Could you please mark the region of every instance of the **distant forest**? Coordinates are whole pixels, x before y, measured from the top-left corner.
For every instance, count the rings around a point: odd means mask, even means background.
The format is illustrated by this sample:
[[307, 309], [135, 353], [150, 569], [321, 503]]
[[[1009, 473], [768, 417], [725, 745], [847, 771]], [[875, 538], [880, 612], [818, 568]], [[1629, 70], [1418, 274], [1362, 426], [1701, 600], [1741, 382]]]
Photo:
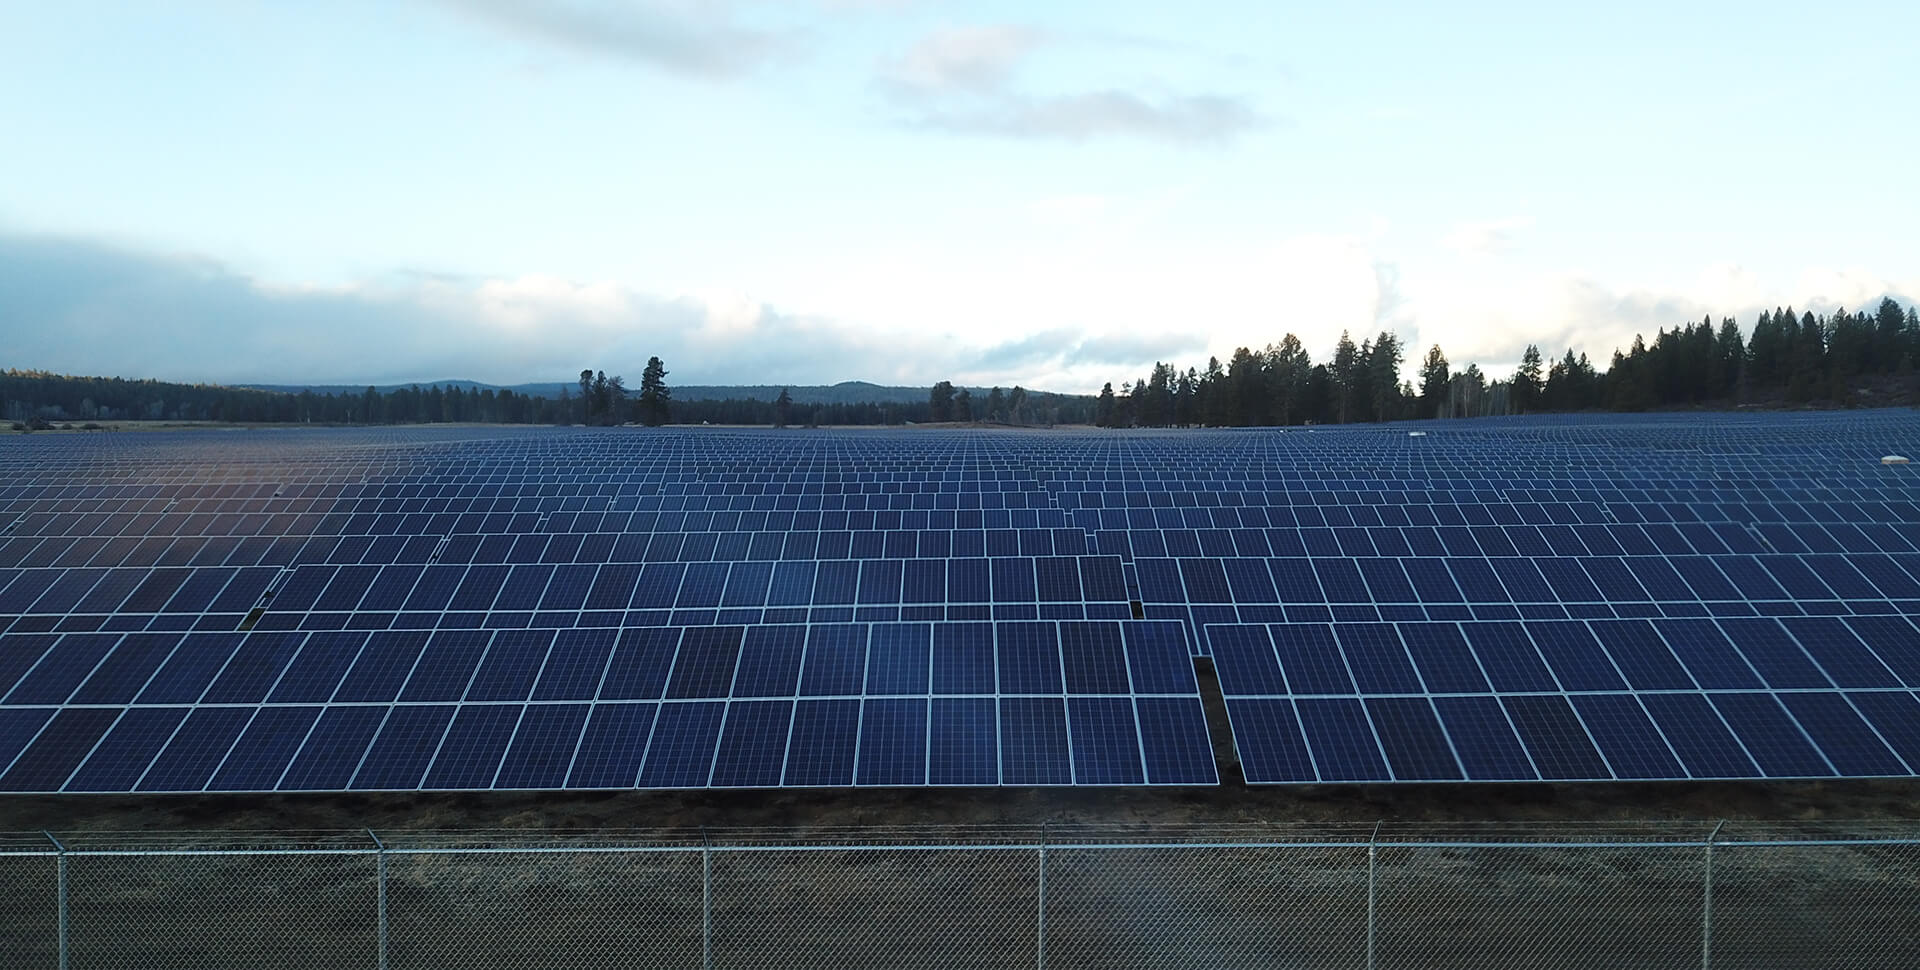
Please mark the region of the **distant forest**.
[[1637, 335], [1628, 351], [1616, 350], [1605, 372], [1571, 349], [1548, 366], [1537, 346], [1527, 346], [1520, 366], [1506, 381], [1491, 380], [1473, 363], [1456, 372], [1438, 344], [1421, 357], [1417, 385], [1399, 378], [1405, 354], [1397, 335], [1387, 331], [1357, 345], [1344, 332], [1329, 362], [1315, 364], [1294, 334], [1259, 351], [1240, 347], [1225, 364], [1214, 357], [1204, 371], [1157, 362], [1147, 378], [1103, 388], [1095, 404], [1094, 423], [1104, 426], [1233, 426], [1318, 424], [1586, 410], [1635, 411], [1693, 406], [1858, 404], [1862, 387], [1873, 385], [1897, 391], [1874, 402], [1914, 401], [1913, 372], [1920, 350], [1920, 315], [1885, 298], [1874, 313], [1797, 314], [1789, 307], [1761, 313], [1746, 338], [1732, 317], [1660, 330], [1650, 342]]
[[[775, 402], [751, 400], [673, 401], [664, 382], [658, 411], [627, 391], [622, 378], [596, 374], [607, 383], [576, 394], [564, 389], [557, 397], [448, 385], [411, 386], [384, 391], [369, 387], [359, 394], [299, 392], [102, 377], [75, 377], [35, 371], [8, 370], [0, 374], [0, 394], [6, 421], [22, 425], [60, 421], [205, 421], [251, 423], [394, 424], [454, 423], [551, 424], [692, 423], [775, 424]], [[897, 423], [927, 420], [927, 404], [834, 404], [792, 405], [792, 423], [826, 425]]]
[[564, 386], [554, 398], [502, 389], [431, 385], [348, 393], [295, 392], [13, 370], [0, 373], [0, 402], [6, 420], [25, 427], [49, 421], [153, 420], [258, 423], [396, 424], [455, 422], [530, 424], [720, 424], [802, 426], [986, 421], [1014, 424], [1095, 424], [1110, 426], [1319, 424], [1599, 409], [1629, 411], [1690, 406], [1858, 404], [1862, 387], [1893, 388], [1873, 403], [1915, 400], [1914, 363], [1920, 356], [1920, 315], [1888, 298], [1872, 313], [1796, 314], [1790, 307], [1762, 313], [1746, 336], [1731, 317], [1660, 330], [1650, 342], [1637, 335], [1629, 351], [1616, 351], [1604, 372], [1571, 350], [1549, 365], [1533, 345], [1507, 380], [1492, 380], [1473, 363], [1455, 372], [1441, 347], [1432, 346], [1421, 359], [1417, 384], [1399, 379], [1405, 352], [1397, 335], [1386, 331], [1357, 345], [1344, 333], [1329, 361], [1315, 364], [1292, 333], [1259, 351], [1240, 347], [1225, 363], [1212, 359], [1204, 370], [1157, 363], [1148, 377], [1106, 388], [1096, 397], [994, 388], [980, 393], [942, 381], [922, 401], [799, 403], [783, 390], [775, 399], [674, 400], [660, 358], [649, 359], [638, 394], [628, 392], [623, 377], [583, 370], [577, 395]]

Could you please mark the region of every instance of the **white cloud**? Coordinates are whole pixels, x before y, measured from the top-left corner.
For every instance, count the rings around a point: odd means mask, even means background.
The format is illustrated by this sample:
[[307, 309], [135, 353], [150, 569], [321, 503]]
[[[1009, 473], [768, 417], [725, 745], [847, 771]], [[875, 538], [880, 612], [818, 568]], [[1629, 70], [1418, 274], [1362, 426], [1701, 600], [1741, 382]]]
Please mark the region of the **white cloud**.
[[1105, 136], [1127, 136], [1189, 145], [1225, 143], [1268, 122], [1242, 98], [1220, 95], [1178, 95], [1150, 96], [1122, 90], [1102, 90], [1060, 95], [1034, 96], [1005, 95], [980, 104], [926, 107], [908, 121], [909, 126], [950, 132], [1024, 139], [1054, 139], [1078, 142]]
[[895, 82], [917, 89], [935, 92], [962, 90], [979, 92], [998, 88], [1006, 82], [1023, 59], [1043, 42], [1044, 36], [1038, 30], [1016, 25], [941, 28], [925, 36], [903, 54], [887, 63], [884, 74]]
[[1532, 217], [1519, 216], [1493, 220], [1459, 223], [1441, 239], [1443, 247], [1462, 253], [1493, 253], [1510, 248], [1518, 234], [1533, 226]]
[[742, 26], [728, 17], [724, 4], [646, 1], [614, 4], [580, 0], [440, 0], [460, 14], [526, 39], [566, 50], [623, 60], [682, 75], [713, 80], [744, 75], [792, 51], [796, 40], [786, 32]]
[[1746, 329], [1760, 310], [1785, 305], [1824, 314], [1839, 306], [1868, 310], [1887, 293], [1910, 305], [1920, 294], [1920, 277], [1888, 278], [1860, 269], [1809, 269], [1789, 283], [1769, 285], [1734, 263], [1709, 264], [1677, 285], [1634, 285], [1576, 272], [1528, 273], [1485, 259], [1417, 266], [1385, 250], [1381, 233], [1296, 235], [1259, 247], [1213, 244], [1154, 246], [1160, 225], [1120, 219], [1082, 245], [1058, 245], [1058, 233], [945, 259], [908, 252], [837, 261], [807, 289], [781, 288], [782, 307], [744, 290], [720, 288], [661, 296], [617, 280], [579, 281], [540, 275], [483, 280], [412, 273], [344, 287], [267, 286], [204, 260], [156, 258], [87, 242], [0, 235], [0, 318], [9, 322], [8, 364], [76, 373], [237, 382], [376, 383], [461, 378], [507, 383], [563, 379], [586, 365], [633, 377], [648, 356], [660, 355], [682, 383], [826, 383], [854, 379], [919, 386], [942, 379], [1079, 392], [1143, 376], [1155, 359], [1185, 368], [1296, 333], [1316, 360], [1326, 360], [1343, 328], [1358, 342], [1390, 329], [1402, 338], [1410, 369], [1429, 343], [1439, 342], [1456, 368], [1474, 362], [1503, 378], [1529, 342], [1556, 359], [1570, 346], [1602, 365], [1637, 334], [1731, 314]]
[[[900, 123], [909, 128], [1018, 139], [1083, 141], [1115, 135], [1186, 144], [1220, 144], [1271, 123], [1250, 101], [1235, 95], [1102, 87], [1062, 92], [1028, 92], [1011, 83], [1022, 64], [1044, 45], [1062, 42], [1061, 38], [1021, 25], [946, 27], [926, 35], [900, 55], [883, 62], [877, 85], [891, 102]], [[1113, 46], [1135, 42], [1083, 36], [1072, 41]]]
[[1637, 334], [1651, 341], [1657, 332], [1710, 319], [1716, 324], [1731, 316], [1746, 335], [1760, 312], [1786, 306], [1823, 315], [1840, 308], [1869, 310], [1885, 295], [1910, 305], [1920, 294], [1920, 276], [1894, 278], [1857, 269], [1808, 268], [1790, 282], [1770, 283], [1733, 262], [1716, 262], [1704, 266], [1690, 278], [1669, 284], [1620, 282], [1577, 271], [1531, 274], [1494, 266], [1452, 267], [1443, 273], [1429, 273], [1410, 286], [1412, 313], [1427, 339], [1439, 342], [1454, 362], [1477, 361], [1494, 376], [1505, 377], [1530, 342], [1555, 359], [1570, 348], [1604, 369], [1615, 350], [1627, 350]]

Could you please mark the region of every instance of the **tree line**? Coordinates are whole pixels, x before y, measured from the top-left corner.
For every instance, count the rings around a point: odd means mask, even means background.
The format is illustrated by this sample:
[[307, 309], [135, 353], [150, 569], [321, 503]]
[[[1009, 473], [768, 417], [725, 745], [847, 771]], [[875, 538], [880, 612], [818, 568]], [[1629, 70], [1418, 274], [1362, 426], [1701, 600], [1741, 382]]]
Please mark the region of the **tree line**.
[[0, 405], [6, 420], [23, 425], [36, 420], [132, 420], [350, 424], [467, 423], [554, 424], [689, 423], [822, 426], [984, 421], [1017, 424], [1093, 423], [1105, 426], [1224, 426], [1317, 424], [1599, 409], [1624, 411], [1732, 403], [1855, 403], [1863, 386], [1916, 396], [1915, 361], [1920, 358], [1920, 314], [1888, 297], [1871, 313], [1839, 310], [1825, 316], [1783, 308], [1762, 312], [1746, 333], [1731, 317], [1660, 329], [1651, 341], [1637, 335], [1628, 350], [1616, 350], [1604, 371], [1570, 348], [1550, 365], [1532, 344], [1507, 380], [1493, 380], [1474, 363], [1455, 371], [1441, 347], [1434, 345], [1419, 360], [1416, 383], [1400, 379], [1405, 353], [1400, 338], [1389, 330], [1357, 343], [1344, 332], [1327, 361], [1315, 363], [1293, 333], [1257, 351], [1244, 347], [1202, 369], [1157, 362], [1146, 378], [1105, 385], [1097, 398], [993, 387], [982, 395], [944, 380], [932, 386], [926, 402], [799, 404], [784, 389], [777, 399], [674, 401], [660, 357], [647, 360], [638, 393], [630, 393], [622, 377], [589, 368], [580, 372], [577, 397], [564, 387], [556, 398], [498, 389], [432, 385], [336, 394], [64, 375], [13, 368], [0, 373]]
[[1571, 349], [1549, 366], [1536, 345], [1528, 345], [1515, 372], [1505, 381], [1492, 380], [1475, 363], [1455, 372], [1442, 348], [1434, 344], [1419, 361], [1417, 385], [1399, 378], [1404, 353], [1398, 336], [1387, 330], [1356, 345], [1344, 331], [1329, 360], [1316, 364], [1293, 333], [1257, 351], [1242, 346], [1223, 364], [1216, 356], [1201, 370], [1157, 361], [1146, 378], [1104, 385], [1094, 404], [1093, 423], [1106, 427], [1223, 426], [1321, 424], [1599, 409], [1633, 411], [1659, 407], [1780, 400], [1793, 405], [1827, 401], [1852, 405], [1862, 384], [1883, 374], [1904, 377], [1909, 386], [1920, 351], [1920, 316], [1888, 297], [1872, 313], [1837, 311], [1824, 317], [1783, 308], [1762, 312], [1746, 338], [1732, 317], [1659, 330], [1651, 343], [1637, 334], [1629, 350], [1615, 352], [1605, 372]]
[[[46, 421], [188, 421], [362, 425], [461, 423], [613, 425], [628, 422], [653, 425], [666, 423], [801, 426], [895, 425], [933, 421], [929, 404], [864, 402], [797, 403], [785, 389], [777, 400], [740, 399], [675, 401], [665, 365], [656, 356], [648, 361], [637, 393], [627, 387], [624, 376], [583, 368], [576, 384], [551, 397], [518, 393], [507, 389], [473, 389], [455, 385], [417, 385], [384, 391], [370, 386], [360, 393], [291, 392], [217, 385], [66, 375], [14, 368], [0, 373], [0, 414], [24, 428]], [[1017, 388], [1005, 420], [1057, 420], [1063, 404], [1074, 399], [1052, 394], [1031, 394]]]
[[571, 423], [558, 400], [501, 390], [418, 385], [382, 392], [370, 386], [361, 394], [294, 392], [109, 377], [70, 376], [39, 371], [10, 369], [0, 374], [0, 396], [7, 420], [20, 423], [31, 419], [194, 421], [262, 423], [394, 424], [456, 422], [505, 423]]
[[937, 422], [986, 422], [1023, 425], [1034, 424], [1086, 423], [1093, 417], [1089, 398], [1044, 393], [1035, 395], [1017, 384], [1005, 394], [999, 386], [992, 387], [985, 396], [977, 400], [969, 388], [956, 388], [949, 380], [935, 383], [930, 392], [926, 420]]
[[610, 378], [603, 370], [583, 369], [578, 376], [579, 395], [578, 404], [569, 406], [567, 389], [562, 388], [560, 412], [570, 416], [577, 408], [580, 424], [606, 426], [629, 422], [655, 427], [665, 424], [670, 420], [673, 402], [671, 392], [664, 379], [668, 373], [659, 357], [654, 355], [646, 362], [638, 395], [630, 395], [623, 376], [617, 374]]
[[351, 424], [499, 423], [504, 424], [616, 424], [628, 421], [656, 426], [671, 420], [673, 404], [661, 358], [649, 358], [638, 395], [629, 396], [623, 377], [589, 369], [581, 371], [578, 398], [563, 388], [556, 398], [491, 388], [470, 389], [455, 385], [410, 386], [383, 392], [369, 385], [361, 394], [300, 392], [118, 378], [62, 375], [43, 371], [10, 369], [0, 374], [0, 403], [6, 420], [24, 426], [47, 420], [125, 420]]

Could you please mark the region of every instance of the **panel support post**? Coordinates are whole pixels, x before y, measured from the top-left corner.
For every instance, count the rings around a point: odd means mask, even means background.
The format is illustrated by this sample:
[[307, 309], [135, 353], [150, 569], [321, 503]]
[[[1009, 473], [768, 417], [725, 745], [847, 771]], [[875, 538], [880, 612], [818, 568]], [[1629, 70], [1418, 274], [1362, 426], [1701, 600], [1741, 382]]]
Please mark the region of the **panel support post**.
[[372, 830], [366, 832], [376, 847], [377, 931], [377, 970], [388, 970], [389, 960], [388, 934], [389, 928], [388, 905], [387, 848]]
[[1368, 843], [1367, 889], [1366, 970], [1376, 970], [1377, 902], [1377, 838], [1381, 823], [1377, 820]]
[[1706, 841], [1704, 851], [1702, 938], [1701, 970], [1710, 970], [1712, 961], [1713, 892], [1714, 850], [1718, 835], [1725, 824], [1725, 819], [1717, 821]]
[[70, 964], [69, 923], [68, 858], [66, 847], [48, 831], [43, 830], [43, 834], [55, 847], [58, 853], [56, 861], [57, 923], [57, 965], [60, 970], [68, 970]]
[[1046, 923], [1047, 911], [1047, 832], [1043, 823], [1038, 848], [1037, 902], [1037, 938], [1036, 965], [1039, 970], [1045, 970], [1046, 966], [1047, 927]]
[[703, 970], [710, 970], [713, 966], [712, 941], [712, 848], [705, 829], [703, 825], [702, 830], [702, 924], [701, 933]]

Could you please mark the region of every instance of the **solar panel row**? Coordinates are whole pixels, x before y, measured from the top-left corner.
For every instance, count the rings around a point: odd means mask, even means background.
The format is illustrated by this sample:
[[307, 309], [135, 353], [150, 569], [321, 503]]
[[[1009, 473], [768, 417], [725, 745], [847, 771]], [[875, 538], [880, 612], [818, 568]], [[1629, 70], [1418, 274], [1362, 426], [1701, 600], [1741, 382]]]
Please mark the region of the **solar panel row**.
[[1175, 623], [1130, 622], [854, 624], [604, 630], [79, 635], [8, 635], [1, 646], [0, 791], [174, 791], [1046, 784], [1215, 784], [1207, 729], [1183, 633]]
[[1611, 621], [1586, 622], [1221, 625], [1210, 627], [1215, 660], [1246, 779], [1257, 783], [1332, 781], [1709, 779], [1904, 776], [1920, 773], [1919, 631], [1899, 617], [1809, 618], [1788, 619]]

